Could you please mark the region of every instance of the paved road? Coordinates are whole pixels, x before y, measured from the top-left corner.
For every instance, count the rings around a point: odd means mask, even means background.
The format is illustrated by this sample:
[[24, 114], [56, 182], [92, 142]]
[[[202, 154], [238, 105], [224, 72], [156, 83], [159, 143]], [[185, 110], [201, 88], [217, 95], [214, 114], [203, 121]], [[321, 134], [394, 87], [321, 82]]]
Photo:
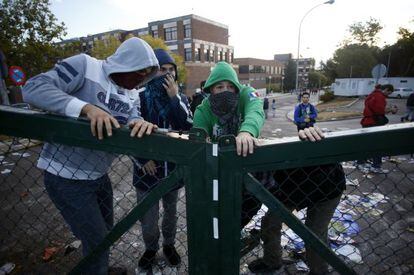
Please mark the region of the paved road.
[[[276, 94], [276, 96], [269, 99], [270, 103], [275, 97], [277, 106], [275, 117], [273, 119], [271, 108], [269, 111], [269, 116], [265, 123], [262, 132], [262, 136], [268, 138], [273, 138], [293, 136], [297, 135], [296, 127], [288, 117], [292, 115], [291, 113], [297, 103], [297, 96], [288, 94]], [[323, 129], [325, 128], [330, 131], [337, 131], [361, 128], [360, 122], [360, 118], [352, 119], [324, 122], [320, 122], [316, 124], [319, 128]], [[400, 117], [404, 115], [406, 109], [405, 107], [406, 99], [388, 99], [388, 104], [397, 105], [399, 109], [398, 113], [394, 115], [390, 114], [386, 116], [390, 119], [390, 124], [399, 123], [400, 121]], [[347, 109], [351, 111], [362, 111], [363, 109], [364, 99], [360, 99]], [[317, 103], [317, 97], [314, 95], [310, 97], [313, 104]]]

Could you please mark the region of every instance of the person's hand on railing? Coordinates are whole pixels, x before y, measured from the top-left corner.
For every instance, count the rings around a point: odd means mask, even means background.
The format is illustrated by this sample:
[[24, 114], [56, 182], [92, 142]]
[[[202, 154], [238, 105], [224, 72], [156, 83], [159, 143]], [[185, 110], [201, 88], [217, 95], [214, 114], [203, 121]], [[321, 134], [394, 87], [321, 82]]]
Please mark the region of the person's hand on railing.
[[236, 140], [236, 145], [237, 153], [240, 157], [241, 153], [245, 158], [247, 155], [247, 153], [253, 154], [254, 150], [254, 145], [257, 145], [256, 138], [253, 137], [250, 133], [246, 132], [241, 132], [237, 135]]
[[129, 123], [129, 127], [132, 129], [131, 132], [130, 136], [133, 137], [138, 136], [136, 137], [141, 138], [144, 134], [149, 135], [151, 134], [153, 130], [157, 129], [158, 127], [157, 125], [153, 124], [142, 119], [137, 119], [139, 120], [133, 120], [133, 121]]
[[150, 176], [155, 176], [157, 172], [157, 168], [156, 163], [152, 160], [150, 160], [144, 164], [141, 169], [147, 174], [152, 175]]
[[81, 115], [85, 116], [90, 120], [90, 124], [91, 130], [93, 136], [98, 136], [98, 139], [101, 140], [103, 139], [103, 130], [105, 127], [108, 137], [112, 136], [112, 125], [116, 128], [120, 128], [118, 121], [111, 115], [103, 110], [95, 106], [90, 104], [86, 104], [81, 111]]
[[320, 140], [324, 138], [324, 135], [322, 131], [317, 127], [310, 127], [299, 131], [298, 134], [299, 138], [302, 140], [309, 140], [313, 142], [316, 141]]

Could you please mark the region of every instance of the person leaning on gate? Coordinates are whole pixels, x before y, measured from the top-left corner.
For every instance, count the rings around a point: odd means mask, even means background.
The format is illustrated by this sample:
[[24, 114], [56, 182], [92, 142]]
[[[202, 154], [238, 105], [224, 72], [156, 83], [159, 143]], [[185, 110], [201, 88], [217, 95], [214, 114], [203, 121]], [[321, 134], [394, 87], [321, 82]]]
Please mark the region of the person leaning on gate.
[[[330, 164], [324, 165], [273, 171], [274, 184], [266, 189], [280, 201], [291, 211], [296, 210], [298, 211], [307, 208], [305, 225], [317, 235], [324, 243], [328, 244], [328, 229], [329, 223], [340, 200], [342, 194], [345, 189], [345, 176], [341, 164]], [[262, 219], [261, 226], [260, 236], [263, 242], [263, 257], [253, 261], [247, 266], [251, 271], [255, 273], [271, 272], [283, 269], [281, 239], [282, 220], [277, 214], [269, 210]], [[310, 269], [310, 274], [328, 274], [328, 266], [324, 259], [319, 256], [317, 252], [313, 251], [305, 241], [306, 255], [307, 263]], [[261, 180], [260, 176], [265, 176], [260, 174], [258, 179]]]
[[[139, 101], [135, 88], [146, 83], [154, 77], [158, 70], [158, 62], [151, 47], [143, 40], [136, 38], [130, 38], [122, 43], [113, 55], [109, 56], [106, 60], [99, 60], [84, 54], [72, 56], [56, 64], [52, 70], [38, 75], [30, 79], [23, 88], [23, 95], [25, 102], [32, 104], [39, 108], [73, 118], [84, 117], [89, 120], [92, 134], [101, 140], [106, 136], [111, 137], [113, 128], [119, 128], [123, 125], [128, 125], [131, 130], [131, 137], [139, 137], [150, 134], [157, 126], [142, 119], [139, 110]], [[51, 199], [69, 225], [74, 235], [82, 241], [82, 251], [84, 256], [88, 255], [104, 238], [113, 226], [113, 193], [111, 183], [107, 173], [115, 156], [106, 152], [52, 143], [45, 143], [38, 161], [38, 167], [44, 170], [44, 184]], [[86, 274], [108, 274], [109, 250], [106, 250], [82, 272]], [[127, 271], [117, 269], [124, 273]]]
[[317, 111], [315, 107], [310, 103], [309, 104], [310, 94], [307, 92], [303, 92], [302, 97], [302, 102], [295, 107], [294, 114], [294, 122], [297, 126], [298, 131], [306, 128], [313, 127], [314, 124], [317, 117]]
[[253, 88], [240, 84], [235, 71], [228, 63], [222, 61], [217, 63], [207, 79], [204, 90], [211, 95], [199, 105], [196, 110], [194, 116], [194, 127], [200, 128], [204, 129], [212, 140], [217, 140], [217, 138], [223, 135], [236, 135], [236, 144], [237, 154], [245, 157], [249, 153], [253, 153], [256, 140], [264, 123], [263, 101], [258, 96]]
[[[155, 49], [154, 51], [160, 66], [160, 70], [157, 74], [157, 77], [147, 83], [140, 93], [141, 113], [144, 119], [160, 127], [175, 130], [189, 130], [192, 126], [192, 116], [186, 96], [179, 92], [179, 88], [177, 82], [177, 66], [174, 60], [167, 51], [160, 49]], [[159, 181], [167, 176], [175, 167], [174, 163], [162, 162], [146, 159], [136, 159], [134, 167], [134, 174], [133, 183], [136, 188], [138, 202], [147, 195], [149, 191], [157, 185]], [[163, 251], [169, 263], [174, 266], [180, 264], [180, 257], [175, 248], [175, 241], [177, 218], [177, 207], [178, 189], [176, 188], [162, 197], [164, 213], [162, 224], [162, 233], [164, 238], [163, 245]], [[157, 201], [140, 220], [146, 250], [139, 260], [138, 265], [140, 268], [149, 269], [153, 263], [159, 247], [159, 243], [160, 231], [158, 226], [159, 214], [159, 204]]]
[[[376, 85], [374, 91], [369, 94], [365, 100], [364, 104], [363, 117], [360, 122], [363, 128], [387, 125], [389, 121], [385, 114], [390, 113], [397, 114], [398, 109], [395, 105], [387, 108], [387, 103], [386, 99], [394, 90], [393, 85], [389, 84], [383, 85]], [[386, 173], [390, 172], [386, 169], [382, 169], [381, 166], [382, 162], [381, 157], [373, 157], [373, 163], [371, 167], [367, 166], [363, 161], [358, 161], [358, 168], [361, 170], [368, 168], [371, 172], [376, 173]]]

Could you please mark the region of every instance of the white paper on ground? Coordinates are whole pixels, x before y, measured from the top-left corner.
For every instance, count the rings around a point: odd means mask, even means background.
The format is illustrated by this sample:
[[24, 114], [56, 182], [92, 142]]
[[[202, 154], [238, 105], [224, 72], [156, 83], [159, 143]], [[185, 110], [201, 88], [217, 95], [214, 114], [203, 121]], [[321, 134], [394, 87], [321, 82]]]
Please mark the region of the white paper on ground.
[[341, 255], [356, 263], [361, 264], [363, 263], [360, 251], [359, 250], [359, 249], [352, 245], [348, 244], [347, 244], [334, 249], [334, 250], [336, 254]]

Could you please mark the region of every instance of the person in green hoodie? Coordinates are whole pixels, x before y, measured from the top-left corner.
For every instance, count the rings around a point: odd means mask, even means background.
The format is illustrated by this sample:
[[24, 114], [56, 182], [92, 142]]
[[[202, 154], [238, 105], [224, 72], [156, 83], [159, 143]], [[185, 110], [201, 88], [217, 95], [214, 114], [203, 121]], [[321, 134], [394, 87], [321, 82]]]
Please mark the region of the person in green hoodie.
[[254, 88], [242, 85], [239, 81], [236, 73], [232, 67], [226, 62], [218, 62], [212, 71], [205, 84], [204, 90], [211, 95], [201, 103], [197, 108], [194, 115], [193, 127], [204, 129], [212, 140], [216, 140], [219, 136], [226, 135], [236, 135], [236, 144], [237, 154], [245, 157], [249, 153], [253, 153], [257, 138], [264, 123], [263, 101], [259, 98], [257, 93]]

